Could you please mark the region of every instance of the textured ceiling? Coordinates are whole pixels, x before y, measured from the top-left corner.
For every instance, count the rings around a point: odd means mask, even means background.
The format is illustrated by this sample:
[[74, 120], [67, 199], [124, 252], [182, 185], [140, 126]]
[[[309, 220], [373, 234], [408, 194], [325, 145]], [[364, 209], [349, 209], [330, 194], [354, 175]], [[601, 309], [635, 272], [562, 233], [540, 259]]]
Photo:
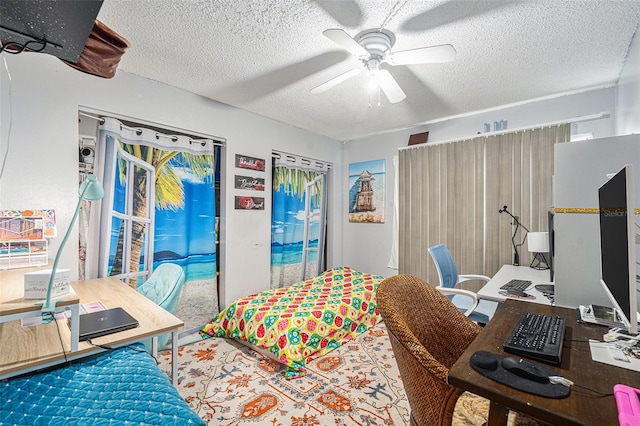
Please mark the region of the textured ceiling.
[[[189, 91], [217, 101], [342, 141], [356, 139], [447, 117], [539, 98], [615, 84], [622, 70], [631, 41], [640, 19], [640, 0], [539, 0], [535, 1], [445, 0], [434, 1], [404, 0], [105, 0], [97, 18], [131, 41], [131, 46], [121, 60], [119, 69]], [[456, 48], [455, 62], [399, 66], [385, 65], [408, 96], [404, 101], [391, 105], [383, 95], [381, 106], [370, 107], [365, 73], [360, 74], [320, 94], [310, 94], [312, 88], [357, 66], [361, 62], [321, 34], [327, 28], [341, 28], [353, 37], [364, 30], [381, 27], [393, 32], [397, 38], [392, 52], [448, 43]]]

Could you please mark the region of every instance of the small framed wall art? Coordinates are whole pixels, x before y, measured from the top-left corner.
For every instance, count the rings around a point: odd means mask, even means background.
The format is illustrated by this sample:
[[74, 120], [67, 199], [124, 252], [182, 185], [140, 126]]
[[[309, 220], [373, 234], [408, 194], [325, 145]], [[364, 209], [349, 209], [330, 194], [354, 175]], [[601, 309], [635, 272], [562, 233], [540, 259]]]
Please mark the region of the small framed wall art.
[[264, 197], [241, 196], [235, 195], [235, 210], [264, 210]]
[[240, 189], [258, 191], [264, 191], [265, 179], [261, 178], [253, 177], [249, 176], [235, 175], [235, 189]]
[[385, 193], [385, 160], [381, 159], [349, 164], [349, 222], [364, 223], [384, 223], [385, 219], [384, 211], [385, 207], [384, 199]]
[[265, 160], [263, 159], [240, 154], [235, 154], [235, 164], [236, 168], [253, 170], [256, 171], [260, 171], [265, 172]]

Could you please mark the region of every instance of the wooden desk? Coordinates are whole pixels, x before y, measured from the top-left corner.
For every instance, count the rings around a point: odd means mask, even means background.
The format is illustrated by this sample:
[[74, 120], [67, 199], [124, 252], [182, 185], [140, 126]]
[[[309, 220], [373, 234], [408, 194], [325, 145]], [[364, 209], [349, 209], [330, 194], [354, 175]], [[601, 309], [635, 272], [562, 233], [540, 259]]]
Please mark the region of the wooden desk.
[[561, 366], [548, 365], [561, 375], [581, 386], [607, 394], [612, 394], [614, 384], [621, 383], [634, 387], [640, 387], [640, 374], [634, 371], [592, 361], [588, 342], [589, 338], [601, 340], [606, 328], [589, 324], [576, 323], [576, 310], [524, 302], [510, 299], [503, 303], [494, 316], [451, 369], [448, 378], [450, 384], [484, 397], [491, 401], [488, 426], [506, 425], [508, 409], [523, 413], [550, 425], [618, 425], [616, 403], [613, 396], [603, 396], [580, 387], [573, 386], [569, 397], [562, 399], [550, 399], [519, 391], [496, 382], [483, 376], [471, 368], [469, 361], [472, 354], [479, 350], [484, 350], [503, 355], [509, 355], [502, 350], [502, 345], [522, 311], [559, 316], [566, 318], [566, 327]]
[[[93, 344], [114, 347], [123, 346], [165, 333], [172, 333], [172, 382], [177, 384], [177, 330], [184, 325], [182, 321], [116, 278], [104, 278], [75, 282], [71, 284], [75, 292], [74, 298], [81, 303], [100, 301], [108, 308], [122, 307], [139, 321], [139, 327], [92, 339]], [[0, 379], [62, 363], [66, 360], [73, 360], [105, 351], [86, 342], [80, 342], [76, 351], [71, 350], [70, 330], [65, 320], [55, 321], [51, 323], [22, 328], [20, 320], [0, 324], [0, 343], [2, 347], [0, 354]], [[22, 286], [22, 281], [8, 279], [2, 274], [0, 286], [2, 297], [0, 306], [4, 312], [29, 302], [21, 298], [4, 298], [11, 293], [6, 290], [12, 286]]]
[[532, 286], [526, 292], [536, 298], [527, 300], [525, 301], [544, 304], [551, 304], [550, 300], [540, 292], [534, 289], [536, 284], [551, 284], [549, 270], [538, 270], [525, 266], [503, 265], [499, 271], [492, 277], [490, 281], [477, 292], [479, 298], [502, 302], [508, 298], [500, 293], [500, 287], [513, 279], [528, 280], [532, 282]]
[[[37, 304], [43, 300], [33, 299], [24, 299], [24, 273], [46, 268], [32, 268], [28, 269], [17, 269], [5, 271], [0, 271], [0, 323], [10, 322], [38, 316], [41, 316], [41, 312], [42, 304]], [[55, 312], [62, 312], [66, 310], [70, 310], [72, 323], [69, 339], [71, 351], [78, 351], [79, 323], [79, 298], [72, 287], [70, 293], [56, 297], [57, 303], [55, 307]]]

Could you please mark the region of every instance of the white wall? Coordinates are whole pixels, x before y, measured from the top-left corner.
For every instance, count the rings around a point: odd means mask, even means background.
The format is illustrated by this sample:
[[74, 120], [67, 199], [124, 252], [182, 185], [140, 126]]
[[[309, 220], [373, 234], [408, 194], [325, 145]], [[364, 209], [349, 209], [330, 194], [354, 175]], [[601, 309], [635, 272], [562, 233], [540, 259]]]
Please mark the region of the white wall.
[[429, 143], [470, 138], [479, 133], [483, 133], [483, 123], [488, 122], [493, 130], [493, 121], [506, 120], [508, 124], [507, 130], [533, 126], [540, 124], [564, 120], [569, 120], [579, 116], [586, 116], [606, 111], [612, 115], [609, 119], [576, 123], [572, 125], [572, 133], [593, 133], [594, 138], [611, 136], [613, 129], [613, 120], [615, 113], [615, 91], [613, 87], [608, 87], [580, 93], [563, 95], [485, 111], [463, 117], [444, 120], [423, 126], [429, 132]]
[[[78, 197], [78, 108], [89, 108], [154, 123], [227, 139], [226, 161], [223, 167], [223, 180], [233, 183], [235, 153], [267, 159], [266, 188], [270, 188], [271, 172], [270, 161], [272, 149], [333, 163], [332, 194], [341, 194], [343, 182], [342, 171], [342, 146], [339, 142], [197, 96], [190, 93], [130, 74], [120, 72], [112, 79], [103, 79], [76, 71], [52, 56], [42, 54], [24, 53], [17, 55], [5, 55], [12, 79], [10, 84], [4, 66], [0, 67], [1, 96], [0, 161], [6, 156], [6, 168], [0, 182], [0, 209], [55, 209], [59, 234], [51, 243], [52, 258], [70, 222]], [[220, 301], [225, 306], [235, 298], [269, 288], [270, 278], [271, 197], [265, 192], [266, 206], [264, 211], [237, 211], [233, 209], [234, 190], [229, 188], [224, 195], [225, 219], [222, 228], [221, 271], [222, 279]], [[341, 196], [330, 200], [328, 244], [328, 265], [333, 266], [342, 265], [341, 223], [344, 219]], [[77, 246], [67, 243], [59, 265], [77, 272]]]
[[348, 164], [371, 160], [385, 159], [386, 169], [385, 190], [385, 223], [351, 223], [346, 220], [343, 225], [343, 248], [345, 264], [357, 270], [364, 271], [387, 277], [395, 274], [397, 271], [387, 267], [390, 257], [392, 241], [393, 206], [393, 189], [395, 184], [394, 177], [393, 157], [399, 153], [397, 147], [407, 145], [410, 134], [421, 133], [421, 129], [412, 129], [368, 138], [357, 142], [349, 142], [344, 145], [344, 155], [343, 202], [345, 207], [344, 216], [348, 215]]
[[[605, 112], [611, 113], [609, 118], [572, 124], [572, 133], [593, 133], [595, 138], [612, 136], [615, 113], [615, 89], [611, 87], [576, 94], [568, 95], [517, 105], [429, 124], [412, 129], [399, 131], [355, 141], [347, 142], [344, 147], [344, 176], [343, 187], [346, 188], [348, 183], [348, 165], [351, 163], [385, 158], [387, 167], [385, 207], [386, 219], [384, 224], [365, 224], [344, 222], [343, 242], [344, 248], [344, 263], [354, 268], [386, 276], [394, 275], [398, 271], [387, 268], [392, 242], [392, 222], [393, 174], [392, 159], [398, 152], [398, 148], [407, 146], [410, 134], [429, 131], [428, 143], [470, 138], [483, 131], [483, 123], [503, 119], [507, 119], [509, 128], [524, 127]], [[346, 206], [347, 195], [346, 189], [342, 199]]]
[[640, 133], [640, 41], [637, 32], [630, 46], [625, 66], [618, 81], [616, 93], [616, 135], [622, 135], [636, 133]]
[[[589, 209], [598, 208], [598, 189], [606, 180], [606, 174], [618, 172], [625, 164], [632, 164], [636, 175], [640, 167], [640, 135], [625, 135], [556, 145], [554, 171], [555, 176], [556, 208], [567, 209]], [[556, 286], [555, 301], [559, 306], [574, 307], [581, 305], [595, 304], [607, 306], [611, 305], [599, 282], [601, 277], [600, 256], [599, 214], [569, 212], [556, 214], [554, 219], [555, 239], [554, 273]], [[640, 185], [635, 185], [634, 199], [640, 200]]]

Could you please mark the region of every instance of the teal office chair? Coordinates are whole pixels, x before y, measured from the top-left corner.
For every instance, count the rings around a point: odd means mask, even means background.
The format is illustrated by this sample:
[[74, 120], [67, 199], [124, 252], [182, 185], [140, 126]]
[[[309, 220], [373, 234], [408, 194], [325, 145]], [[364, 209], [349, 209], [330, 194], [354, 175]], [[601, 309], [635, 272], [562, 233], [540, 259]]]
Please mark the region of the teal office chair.
[[455, 263], [451, 254], [445, 244], [440, 244], [430, 247], [428, 250], [434, 262], [437, 269], [440, 281], [440, 285], [436, 288], [441, 292], [461, 311], [473, 321], [479, 324], [486, 324], [491, 318], [500, 304], [497, 302], [483, 299], [479, 299], [475, 292], [457, 288], [455, 287], [462, 282], [472, 280], [482, 280], [486, 282], [490, 281], [489, 277], [482, 275], [475, 275], [471, 274], [459, 275]]
[[[169, 312], [175, 315], [180, 296], [181, 290], [185, 282], [185, 274], [183, 269], [179, 265], [168, 263], [163, 263], [157, 267], [147, 281], [137, 287], [137, 291]], [[158, 335], [157, 347], [161, 348], [167, 344], [170, 334]], [[144, 344], [149, 349], [150, 345], [148, 341]]]

